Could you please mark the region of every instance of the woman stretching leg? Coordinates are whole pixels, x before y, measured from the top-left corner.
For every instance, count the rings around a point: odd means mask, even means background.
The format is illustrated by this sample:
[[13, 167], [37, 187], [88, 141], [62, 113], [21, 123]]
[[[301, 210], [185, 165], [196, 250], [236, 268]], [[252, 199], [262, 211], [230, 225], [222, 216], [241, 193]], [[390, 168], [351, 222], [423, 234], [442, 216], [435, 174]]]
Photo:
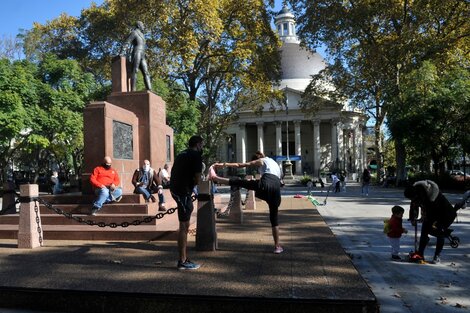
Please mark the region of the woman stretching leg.
[[[272, 229], [272, 233], [275, 246], [274, 253], [279, 254], [283, 252], [283, 249], [280, 244], [279, 239], [278, 210], [281, 200], [281, 194], [280, 190], [281, 186], [281, 170], [278, 164], [273, 159], [265, 157], [265, 156], [261, 151], [257, 151], [253, 157], [252, 161], [245, 163], [214, 163], [209, 169], [208, 179], [219, 184], [229, 185], [255, 191], [255, 196], [265, 201], [269, 205], [270, 219]], [[215, 169], [226, 167], [239, 168], [249, 167], [252, 166], [258, 167], [261, 177], [259, 180], [246, 180], [238, 178], [227, 178], [216, 176]]]

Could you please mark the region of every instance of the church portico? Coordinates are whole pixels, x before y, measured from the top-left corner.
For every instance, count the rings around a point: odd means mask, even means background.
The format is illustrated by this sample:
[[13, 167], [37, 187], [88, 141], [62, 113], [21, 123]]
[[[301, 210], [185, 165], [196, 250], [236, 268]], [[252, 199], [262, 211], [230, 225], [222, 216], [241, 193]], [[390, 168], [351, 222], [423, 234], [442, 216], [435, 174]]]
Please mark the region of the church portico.
[[285, 168], [285, 162], [292, 163], [292, 174], [299, 176], [306, 174], [315, 177], [322, 176], [333, 171], [344, 171], [350, 173], [358, 173], [362, 171], [364, 160], [363, 128], [366, 120], [365, 115], [361, 112], [348, 111], [344, 104], [330, 103], [323, 105], [314, 113], [307, 114], [300, 105], [303, 93], [310, 82], [312, 77], [328, 65], [319, 54], [300, 47], [300, 42], [295, 33], [295, 21], [294, 16], [286, 7], [274, 18], [279, 37], [283, 43], [281, 47], [281, 60], [282, 74], [281, 81], [274, 87], [283, 92], [285, 101], [277, 106], [273, 112], [271, 105], [266, 103], [261, 113], [250, 111], [239, 112], [237, 120], [225, 130], [231, 140], [219, 155], [227, 155], [227, 162], [245, 162], [251, 160], [251, 156], [258, 150], [262, 151], [267, 156], [272, 158]]

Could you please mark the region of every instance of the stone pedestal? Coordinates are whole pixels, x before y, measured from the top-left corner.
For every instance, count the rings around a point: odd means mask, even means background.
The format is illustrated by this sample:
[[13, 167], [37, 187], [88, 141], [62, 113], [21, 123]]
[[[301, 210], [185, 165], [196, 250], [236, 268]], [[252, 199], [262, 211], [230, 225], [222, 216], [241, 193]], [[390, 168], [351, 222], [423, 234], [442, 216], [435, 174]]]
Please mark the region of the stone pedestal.
[[[82, 193], [87, 194], [93, 193], [89, 180], [91, 173], [96, 166], [102, 164], [104, 156], [111, 156], [113, 160], [113, 168], [117, 170], [119, 174], [123, 191], [128, 193], [133, 191], [133, 187], [131, 181], [134, 170], [139, 167], [140, 163], [139, 136], [139, 120], [135, 114], [108, 102], [104, 101], [90, 103], [84, 110], [84, 164], [82, 176]], [[116, 154], [127, 154], [127, 156], [120, 157]], [[127, 131], [117, 130], [123, 126]]]
[[210, 198], [211, 182], [209, 181], [202, 181], [198, 186], [199, 198], [198, 203], [196, 237], [196, 249], [200, 251], [215, 251], [217, 248], [217, 234], [215, 225], [215, 215], [213, 203], [212, 199]]
[[130, 80], [127, 76], [127, 61], [125, 57], [117, 56], [112, 59], [112, 92], [126, 92], [130, 91]]
[[37, 213], [35, 210], [35, 203], [29, 199], [38, 197], [39, 191], [38, 185], [34, 184], [26, 184], [24, 185], [20, 185], [20, 193], [22, 200], [20, 208], [18, 240], [18, 248], [30, 249], [40, 247], [42, 244], [42, 240], [43, 236], [41, 220], [39, 212], [39, 203], [37, 207]]
[[173, 142], [173, 129], [166, 124], [166, 103], [158, 96], [150, 91], [141, 91], [129, 92], [126, 68], [126, 61], [124, 57], [114, 57], [112, 70], [113, 80], [113, 91], [106, 101], [90, 103], [84, 110], [84, 165], [82, 177], [82, 193], [92, 193], [89, 178], [94, 168], [102, 162], [104, 156], [110, 156], [113, 160], [113, 167], [117, 170], [121, 180], [121, 184], [124, 193], [132, 193], [134, 189], [131, 181], [134, 170], [141, 166], [143, 160], [148, 159], [152, 167], [157, 170], [167, 163], [171, 165], [174, 159]]
[[294, 177], [292, 173], [292, 164], [290, 160], [286, 160], [284, 164], [284, 179], [289, 180], [294, 179]]

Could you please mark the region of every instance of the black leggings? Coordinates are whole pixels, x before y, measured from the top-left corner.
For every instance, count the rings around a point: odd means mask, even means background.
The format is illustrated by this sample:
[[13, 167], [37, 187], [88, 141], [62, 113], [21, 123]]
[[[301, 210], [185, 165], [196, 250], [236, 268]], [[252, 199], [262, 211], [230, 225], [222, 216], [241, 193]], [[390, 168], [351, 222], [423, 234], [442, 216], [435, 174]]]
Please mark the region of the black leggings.
[[436, 243], [435, 251], [435, 255], [440, 255], [440, 254], [443, 249], [445, 241], [445, 237], [444, 234], [433, 230], [432, 225], [433, 223], [426, 220], [424, 220], [422, 226], [418, 253], [419, 251], [420, 255], [424, 257], [424, 251], [428, 242], [430, 240], [428, 235], [430, 235], [435, 236], [437, 240]]
[[281, 186], [280, 179], [276, 176], [272, 174], [264, 174], [260, 180], [244, 180], [237, 177], [229, 180], [229, 186], [241, 187], [246, 189], [255, 191], [255, 196], [260, 199], [266, 201], [269, 207], [271, 227], [278, 226], [278, 208], [281, 202], [281, 195], [280, 188]]

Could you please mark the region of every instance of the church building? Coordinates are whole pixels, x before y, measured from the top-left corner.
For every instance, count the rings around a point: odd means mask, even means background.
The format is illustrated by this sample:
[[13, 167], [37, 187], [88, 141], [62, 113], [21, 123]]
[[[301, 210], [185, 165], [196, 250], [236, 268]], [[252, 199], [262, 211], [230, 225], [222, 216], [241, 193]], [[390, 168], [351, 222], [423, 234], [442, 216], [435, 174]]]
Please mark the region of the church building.
[[312, 77], [327, 66], [321, 55], [301, 47], [296, 32], [295, 17], [288, 8], [284, 7], [275, 18], [275, 26], [282, 42], [281, 53], [282, 74], [280, 84], [274, 87], [284, 91], [286, 102], [283, 106], [283, 110], [270, 110], [270, 105], [266, 104], [261, 115], [251, 111], [243, 111], [239, 113], [238, 119], [226, 129], [228, 137], [225, 147], [221, 147], [221, 159], [236, 162], [243, 162], [250, 161], [253, 154], [258, 150], [263, 151], [265, 155], [274, 159], [283, 167], [287, 178], [289, 177], [306, 174], [316, 177], [335, 170], [345, 171], [352, 178], [356, 178], [362, 171], [365, 165], [365, 152], [364, 139], [365, 125], [367, 118], [362, 112], [349, 110], [346, 104], [332, 103], [322, 106], [314, 116], [304, 113], [299, 106], [302, 94], [310, 82]]

